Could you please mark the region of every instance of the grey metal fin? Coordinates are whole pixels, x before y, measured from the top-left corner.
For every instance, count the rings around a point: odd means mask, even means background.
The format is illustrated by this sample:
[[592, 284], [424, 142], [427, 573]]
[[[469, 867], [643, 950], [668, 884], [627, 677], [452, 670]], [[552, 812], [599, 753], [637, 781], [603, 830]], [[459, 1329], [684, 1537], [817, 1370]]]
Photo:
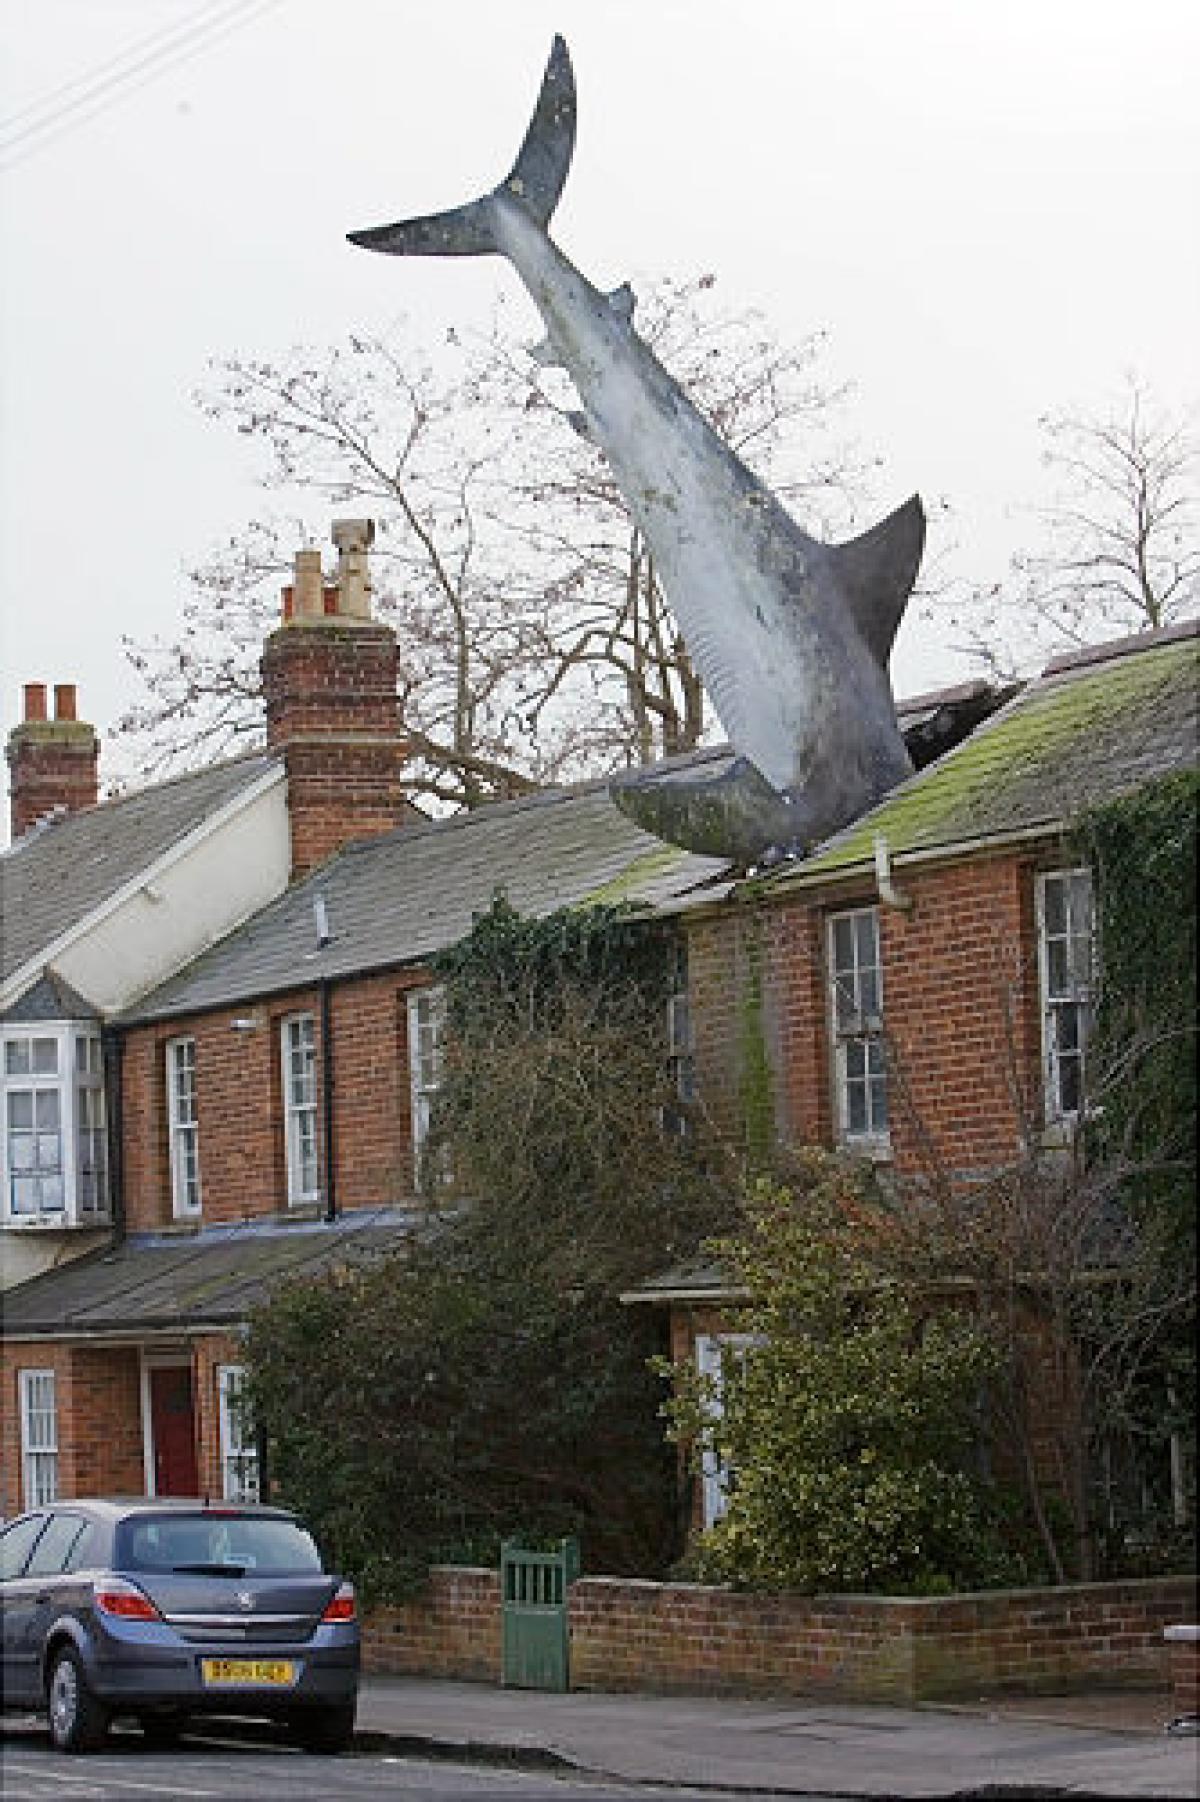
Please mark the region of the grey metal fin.
[[349, 233], [349, 241], [363, 248], [396, 255], [476, 255], [496, 251], [493, 219], [496, 198], [501, 195], [516, 201], [544, 227], [549, 221], [566, 180], [573, 151], [576, 121], [576, 96], [574, 78], [567, 47], [561, 36], [556, 35], [532, 118], [512, 171], [497, 190], [455, 209]]
[[609, 305], [613, 312], [627, 324], [631, 323], [636, 307], [636, 296], [629, 282], [624, 282], [606, 296]]
[[919, 569], [926, 529], [925, 515], [919, 496], [913, 495], [907, 502], [861, 536], [828, 550], [828, 555], [842, 593], [855, 619], [860, 635], [882, 668], [886, 669], [894, 638]]
[[799, 824], [793, 808], [749, 760], [739, 756], [720, 776], [687, 778], [635, 773], [612, 780], [609, 793], [619, 809], [645, 830], [662, 839], [696, 853], [725, 858], [743, 865], [753, 865], [772, 849], [795, 851]]

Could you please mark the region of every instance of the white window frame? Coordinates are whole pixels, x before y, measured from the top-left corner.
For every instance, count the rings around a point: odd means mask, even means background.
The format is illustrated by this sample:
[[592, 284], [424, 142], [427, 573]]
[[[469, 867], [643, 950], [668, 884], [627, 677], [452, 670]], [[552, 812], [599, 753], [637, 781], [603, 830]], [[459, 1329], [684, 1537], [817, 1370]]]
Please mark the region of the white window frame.
[[428, 1138], [433, 1100], [443, 1080], [443, 1054], [446, 1017], [446, 996], [444, 987], [437, 985], [414, 990], [407, 998], [411, 1123], [415, 1178], [419, 1179], [424, 1145]]
[[53, 1368], [25, 1368], [18, 1371], [22, 1472], [22, 1491], [25, 1510], [32, 1509], [55, 1501], [58, 1497], [59, 1453], [57, 1425], [56, 1373]]
[[[724, 1364], [728, 1353], [742, 1358], [750, 1346], [761, 1343], [761, 1336], [743, 1333], [701, 1333], [694, 1340], [694, 1352], [697, 1371], [710, 1385], [706, 1401], [706, 1411], [710, 1419], [719, 1420], [723, 1415]], [[727, 1513], [732, 1485], [732, 1469], [711, 1446], [705, 1446], [701, 1461], [701, 1521], [704, 1531], [712, 1527]]]
[[[287, 1015], [280, 1023], [280, 1042], [283, 1096], [287, 1201], [290, 1207], [319, 1199], [320, 1187], [315, 1020], [311, 1011]], [[302, 1095], [298, 1099], [296, 1058], [302, 1059]]]
[[[173, 1215], [180, 1219], [195, 1219], [202, 1211], [202, 1197], [196, 1100], [196, 1039], [190, 1035], [182, 1035], [167, 1041], [165, 1063], [168, 1123], [170, 1179]], [[191, 1075], [186, 1097], [182, 1094], [177, 1077], [184, 1066]]]
[[[1079, 1118], [1086, 1101], [1087, 1047], [1091, 1029], [1095, 968], [1095, 913], [1091, 871], [1084, 865], [1038, 873], [1036, 884], [1036, 907], [1044, 1103], [1046, 1123], [1068, 1125]], [[1065, 933], [1049, 933], [1047, 895], [1052, 885], [1065, 885], [1064, 904]], [[1067, 979], [1062, 985], [1052, 977], [1051, 938], [1066, 945]], [[1088, 916], [1086, 933], [1075, 932], [1071, 895], [1086, 889]], [[1064, 1070], [1069, 1063], [1076, 1072], [1077, 1107], [1064, 1105]], [[1073, 1013], [1076, 1044], [1062, 1051], [1062, 1026], [1069, 1008]], [[1087, 974], [1078, 973], [1081, 962]]]
[[[867, 904], [828, 915], [826, 923], [829, 1023], [837, 1136], [840, 1144], [875, 1155], [886, 1154], [890, 1146], [890, 1100], [883, 1029], [884, 983], [879, 907]], [[839, 970], [836, 949], [837, 925], [854, 921], [855, 960], [848, 971]], [[871, 920], [874, 940], [874, 961], [869, 964], [858, 959], [858, 920]], [[862, 1085], [866, 1107], [866, 1125], [851, 1124], [850, 1084]], [[862, 975], [867, 971], [874, 973], [875, 1007], [864, 1010], [862, 1003]], [[882, 1084], [882, 1118], [875, 1104], [877, 1084]], [[851, 1072], [850, 1063], [861, 1058], [862, 1071]], [[838, 1002], [851, 1001], [849, 1014]]]
[[245, 1386], [245, 1366], [225, 1364], [217, 1367], [220, 1449], [223, 1499], [232, 1502], [257, 1502], [260, 1498], [260, 1481], [257, 1437], [240, 1401]]
[[[99, 1025], [88, 1021], [12, 1022], [0, 1031], [0, 1173], [3, 1225], [24, 1230], [101, 1225], [111, 1217], [102, 1041]], [[53, 1068], [35, 1069], [35, 1047], [53, 1046]], [[37, 1120], [49, 1097], [54, 1097], [56, 1123]], [[29, 1123], [15, 1119], [18, 1101], [29, 1097]], [[18, 1184], [29, 1189], [33, 1205], [18, 1205]], [[23, 1051], [27, 1069], [19, 1069]], [[18, 1150], [18, 1140], [32, 1141]]]

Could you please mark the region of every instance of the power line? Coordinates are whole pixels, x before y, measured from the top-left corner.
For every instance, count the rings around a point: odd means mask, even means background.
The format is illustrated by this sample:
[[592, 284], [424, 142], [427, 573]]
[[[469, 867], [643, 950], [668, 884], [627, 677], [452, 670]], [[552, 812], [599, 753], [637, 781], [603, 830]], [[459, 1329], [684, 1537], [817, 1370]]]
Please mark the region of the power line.
[[152, 80], [198, 55], [217, 41], [278, 6], [283, 0], [216, 0], [214, 4], [174, 26], [159, 29], [87, 73], [24, 107], [0, 125], [0, 174], [11, 169], [69, 131], [83, 125]]

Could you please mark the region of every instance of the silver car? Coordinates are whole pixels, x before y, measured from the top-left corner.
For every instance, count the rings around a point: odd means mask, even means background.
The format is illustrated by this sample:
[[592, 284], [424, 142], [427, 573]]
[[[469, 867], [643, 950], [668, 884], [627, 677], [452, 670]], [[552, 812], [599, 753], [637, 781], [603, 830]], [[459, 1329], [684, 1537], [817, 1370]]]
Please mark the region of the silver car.
[[52, 1740], [62, 1751], [81, 1752], [101, 1745], [112, 1717], [133, 1715], [151, 1740], [169, 1744], [189, 1716], [214, 1715], [283, 1720], [295, 1740], [309, 1750], [337, 1753], [352, 1741], [359, 1672], [359, 1631], [353, 1587], [325, 1571], [314, 1540], [294, 1515], [276, 1507], [174, 1500], [62, 1501], [18, 1517], [0, 1531], [0, 1605], [3, 1617], [3, 1704], [9, 1710], [47, 1709]]

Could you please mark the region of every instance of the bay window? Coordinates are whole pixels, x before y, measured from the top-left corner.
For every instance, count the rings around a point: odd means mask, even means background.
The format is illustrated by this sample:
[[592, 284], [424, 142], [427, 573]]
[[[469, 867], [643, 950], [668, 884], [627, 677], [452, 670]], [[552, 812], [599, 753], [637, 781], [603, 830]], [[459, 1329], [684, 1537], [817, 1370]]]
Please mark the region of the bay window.
[[0, 1087], [2, 1098], [0, 1146], [6, 1226], [84, 1226], [108, 1219], [109, 1187], [102, 1047], [98, 1027], [56, 1021], [33, 1024], [10, 1024], [1, 1032]]

